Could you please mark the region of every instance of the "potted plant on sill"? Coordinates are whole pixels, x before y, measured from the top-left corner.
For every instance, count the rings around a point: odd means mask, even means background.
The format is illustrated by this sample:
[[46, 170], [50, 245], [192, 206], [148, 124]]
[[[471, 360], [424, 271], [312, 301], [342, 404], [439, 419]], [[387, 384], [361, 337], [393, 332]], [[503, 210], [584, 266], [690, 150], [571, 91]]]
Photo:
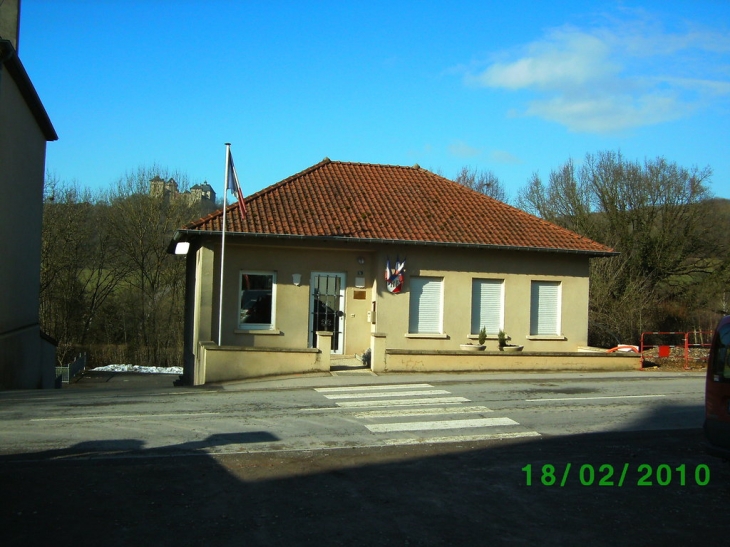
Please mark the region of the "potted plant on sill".
[[524, 346], [520, 345], [508, 344], [507, 342], [512, 339], [508, 336], [507, 336], [504, 330], [500, 330], [498, 334], [498, 342], [500, 351], [522, 351]]
[[482, 351], [486, 348], [485, 343], [487, 335], [485, 327], [482, 327], [479, 333], [478, 338], [478, 345], [475, 345], [470, 342], [460, 345], [460, 348], [465, 351]]

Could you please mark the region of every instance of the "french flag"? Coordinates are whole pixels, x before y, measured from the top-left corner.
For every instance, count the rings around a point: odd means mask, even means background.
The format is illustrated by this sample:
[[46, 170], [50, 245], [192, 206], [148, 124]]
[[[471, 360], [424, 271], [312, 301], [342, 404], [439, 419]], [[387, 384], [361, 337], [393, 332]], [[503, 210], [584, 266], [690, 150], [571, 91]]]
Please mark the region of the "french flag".
[[242, 218], [246, 215], [246, 209], [243, 195], [231, 153], [229, 147], [228, 152], [228, 177], [227, 190], [232, 192], [237, 196], [239, 210]]

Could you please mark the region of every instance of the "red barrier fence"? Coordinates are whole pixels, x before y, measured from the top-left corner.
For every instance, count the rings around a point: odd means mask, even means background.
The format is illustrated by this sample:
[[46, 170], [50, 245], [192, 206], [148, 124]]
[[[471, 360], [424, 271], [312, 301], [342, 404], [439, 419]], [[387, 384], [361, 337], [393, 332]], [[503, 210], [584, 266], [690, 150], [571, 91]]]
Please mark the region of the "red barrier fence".
[[[640, 352], [641, 356], [641, 366], [644, 367], [645, 351], [657, 348], [659, 358], [666, 358], [670, 357], [672, 348], [683, 348], [684, 364], [684, 369], [689, 370], [690, 348], [709, 348], [712, 336], [712, 331], [694, 331], [690, 332], [648, 332], [642, 333], [641, 338]], [[646, 337], [653, 338], [658, 337], [662, 337], [661, 343], [648, 344], [644, 341]], [[692, 336], [692, 342], [689, 341]], [[673, 343], [665, 343], [668, 341]]]

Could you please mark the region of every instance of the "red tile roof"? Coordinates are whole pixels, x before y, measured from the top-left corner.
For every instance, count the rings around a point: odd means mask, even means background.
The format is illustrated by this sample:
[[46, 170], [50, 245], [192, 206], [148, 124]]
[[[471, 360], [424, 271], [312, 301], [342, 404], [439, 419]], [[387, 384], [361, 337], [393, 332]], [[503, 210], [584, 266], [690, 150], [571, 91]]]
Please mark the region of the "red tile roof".
[[[330, 161], [326, 160], [246, 198], [246, 216], [242, 219], [236, 205], [227, 207], [226, 233], [232, 235], [242, 234], [306, 237], [349, 238], [372, 241], [403, 242], [569, 251], [600, 255], [613, 252], [610, 248], [472, 190], [417, 166], [407, 167]], [[184, 227], [184, 233], [221, 232], [222, 209]]]

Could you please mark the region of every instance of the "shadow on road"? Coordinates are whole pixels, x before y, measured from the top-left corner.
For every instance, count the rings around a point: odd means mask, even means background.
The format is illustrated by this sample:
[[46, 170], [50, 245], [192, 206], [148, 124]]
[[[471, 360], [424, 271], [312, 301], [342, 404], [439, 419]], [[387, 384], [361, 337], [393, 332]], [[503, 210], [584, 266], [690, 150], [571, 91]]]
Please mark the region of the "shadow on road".
[[[730, 471], [727, 464], [703, 454], [700, 429], [615, 432], [503, 442], [479, 447], [457, 444], [211, 455], [205, 449], [233, 444], [249, 445], [276, 440], [267, 432], [242, 432], [230, 435], [212, 435], [204, 441], [145, 451], [140, 440], [124, 439], [101, 443], [81, 443], [67, 449], [0, 457], [0, 523], [4, 545], [29, 545], [47, 542], [56, 545], [518, 545], [663, 545], [725, 544], [730, 533], [730, 519], [723, 517], [729, 500]], [[636, 422], [637, 429], [657, 418], [649, 414]], [[671, 413], [677, 409], [663, 404], [655, 413]], [[620, 474], [626, 465], [627, 471], [619, 487]], [[525, 467], [531, 465], [531, 486]], [[647, 486], [639, 486], [643, 475]]]
[[163, 388], [172, 387], [179, 376], [174, 374], [145, 374], [130, 372], [96, 371], [92, 369], [79, 376], [62, 389], [97, 389], [104, 388], [127, 389], [152, 388]]

